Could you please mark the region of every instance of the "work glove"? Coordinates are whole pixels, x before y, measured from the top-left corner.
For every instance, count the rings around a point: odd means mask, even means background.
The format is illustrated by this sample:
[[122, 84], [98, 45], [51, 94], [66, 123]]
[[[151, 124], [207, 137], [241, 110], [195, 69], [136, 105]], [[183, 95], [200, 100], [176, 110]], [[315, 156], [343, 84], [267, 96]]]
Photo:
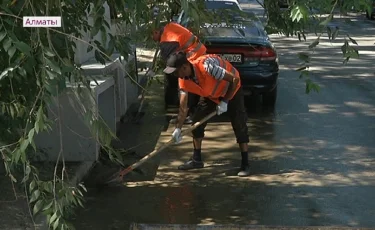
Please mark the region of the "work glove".
[[175, 128], [175, 129], [172, 134], [172, 138], [174, 139], [175, 143], [180, 143], [182, 139], [181, 133], [181, 129], [179, 128]]
[[221, 101], [217, 106], [216, 111], [218, 116], [219, 115], [220, 115], [226, 112], [227, 110], [227, 102], [223, 101]]

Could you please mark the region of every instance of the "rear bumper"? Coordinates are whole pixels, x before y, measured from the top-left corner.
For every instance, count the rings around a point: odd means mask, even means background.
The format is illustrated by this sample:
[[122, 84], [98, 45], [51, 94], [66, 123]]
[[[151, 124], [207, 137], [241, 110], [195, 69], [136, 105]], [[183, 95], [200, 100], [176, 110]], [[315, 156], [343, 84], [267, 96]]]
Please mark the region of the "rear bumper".
[[249, 71], [243, 70], [239, 70], [239, 71], [241, 78], [241, 82], [243, 90], [246, 96], [247, 95], [254, 95], [266, 93], [271, 91], [276, 87], [278, 78], [279, 72], [256, 73]]
[[[279, 72], [270, 72], [262, 73], [249, 71], [238, 68], [241, 78], [241, 82], [244, 94], [247, 95], [255, 95], [270, 92], [276, 87], [278, 78]], [[175, 92], [177, 97], [178, 89], [178, 82], [177, 78], [171, 76], [165, 75], [165, 79], [168, 83], [168, 90]]]

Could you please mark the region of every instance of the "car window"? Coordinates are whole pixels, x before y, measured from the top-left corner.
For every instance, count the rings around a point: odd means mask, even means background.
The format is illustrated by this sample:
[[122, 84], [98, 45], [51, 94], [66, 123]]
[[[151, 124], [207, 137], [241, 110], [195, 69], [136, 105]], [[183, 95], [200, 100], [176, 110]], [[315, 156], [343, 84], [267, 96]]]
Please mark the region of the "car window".
[[265, 35], [262, 30], [262, 29], [255, 25], [250, 23], [251, 24], [237, 24], [239, 25], [234, 24], [218, 23], [212, 24], [206, 23], [206, 24], [202, 26], [202, 31], [205, 36], [220, 37], [264, 37]]

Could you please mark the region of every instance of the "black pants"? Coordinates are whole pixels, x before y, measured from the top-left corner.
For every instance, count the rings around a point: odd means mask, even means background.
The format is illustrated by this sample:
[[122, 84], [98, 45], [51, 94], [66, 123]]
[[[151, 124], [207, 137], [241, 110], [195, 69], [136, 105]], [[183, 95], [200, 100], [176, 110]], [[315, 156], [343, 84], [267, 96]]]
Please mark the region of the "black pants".
[[[243, 92], [241, 87], [232, 99], [228, 103], [228, 108], [227, 112], [229, 116], [231, 123], [232, 127], [236, 137], [237, 143], [249, 143], [249, 140], [247, 124], [247, 119], [248, 119], [245, 106], [244, 105], [244, 97]], [[192, 118], [193, 123], [199, 121], [212, 112], [216, 110], [216, 103], [207, 98], [200, 98], [195, 111]], [[194, 130], [192, 132], [194, 138], [203, 138], [204, 136], [205, 129], [207, 122], [201, 125]]]
[[188, 103], [189, 113], [188, 115], [192, 116], [194, 113], [196, 109], [197, 105], [199, 101], [200, 96], [192, 93], [188, 93]]

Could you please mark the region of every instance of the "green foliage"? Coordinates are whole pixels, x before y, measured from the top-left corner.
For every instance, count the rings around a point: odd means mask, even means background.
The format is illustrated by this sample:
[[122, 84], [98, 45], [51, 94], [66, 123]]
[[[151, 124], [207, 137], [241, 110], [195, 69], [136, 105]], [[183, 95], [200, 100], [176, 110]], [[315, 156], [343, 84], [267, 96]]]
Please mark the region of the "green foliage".
[[[321, 37], [326, 35], [331, 41], [336, 40], [338, 36], [340, 36], [338, 27], [333, 28], [328, 24], [339, 14], [345, 14], [349, 11], [362, 12], [371, 12], [372, 8], [372, 0], [334, 0], [330, 1], [324, 0], [289, 0], [289, 9], [280, 9], [276, 1], [270, 0], [265, 0], [264, 5], [268, 18], [266, 28], [269, 33], [280, 33], [289, 36], [297, 36], [300, 41], [302, 40], [306, 41], [307, 34], [312, 33], [318, 37], [307, 46], [311, 50], [311, 54], [299, 54], [299, 58], [303, 62], [302, 67], [296, 70], [300, 72], [300, 78], [305, 78], [306, 84], [306, 93], [310, 93], [312, 91], [319, 92], [319, 86], [310, 79], [309, 60], [315, 49], [319, 45]], [[358, 58], [359, 54], [358, 49], [354, 46], [350, 44], [358, 45], [356, 41], [348, 35], [343, 35], [345, 38], [344, 44], [340, 47], [344, 57], [343, 62], [345, 64], [352, 58]], [[349, 19], [347, 23], [351, 23]]]

